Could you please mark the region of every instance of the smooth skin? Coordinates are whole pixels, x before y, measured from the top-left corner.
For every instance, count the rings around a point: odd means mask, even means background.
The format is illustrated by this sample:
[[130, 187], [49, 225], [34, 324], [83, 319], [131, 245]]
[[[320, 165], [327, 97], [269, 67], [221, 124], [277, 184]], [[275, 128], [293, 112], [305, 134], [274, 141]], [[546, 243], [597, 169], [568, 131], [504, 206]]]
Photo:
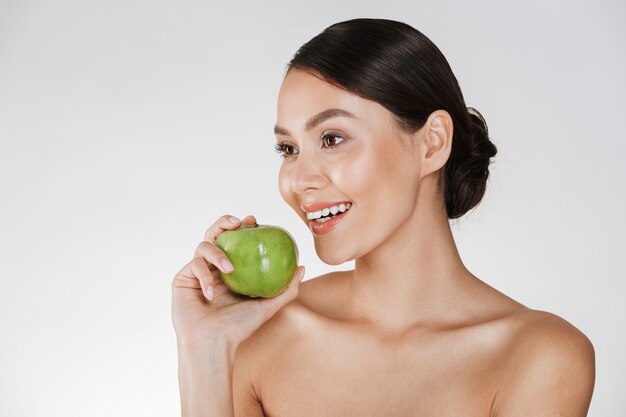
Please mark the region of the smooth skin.
[[[287, 154], [278, 176], [281, 195], [307, 225], [308, 221], [299, 204], [323, 201], [351, 201], [353, 206], [331, 234], [313, 235], [318, 256], [332, 266], [355, 258], [355, 270], [331, 273], [300, 283], [304, 269], [299, 266], [288, 288], [276, 298], [257, 300], [231, 293], [219, 278], [218, 269], [228, 272], [223, 263], [228, 257], [213, 244], [221, 232], [257, 222], [253, 216], [233, 221], [225, 214], [207, 230], [191, 261], [177, 273], [172, 284], [172, 317], [178, 341], [182, 416], [196, 416], [461, 416], [525, 417], [530, 416], [586, 416], [595, 383], [595, 351], [589, 339], [567, 321], [551, 313], [529, 309], [483, 282], [464, 268], [452, 236], [437, 178], [449, 157], [454, 129], [449, 113], [439, 109], [431, 114], [423, 128], [411, 135], [395, 130], [390, 113], [378, 104], [353, 95], [304, 72], [291, 69], [281, 87], [278, 103], [277, 139]], [[331, 107], [351, 111], [356, 117], [333, 117], [307, 129], [310, 118]]]
[[[456, 247], [437, 180], [450, 154], [454, 128], [450, 115], [444, 110], [433, 111], [423, 128], [410, 135], [393, 127], [391, 113], [379, 104], [345, 91], [302, 70], [290, 69], [279, 91], [276, 138], [286, 153], [279, 174], [280, 194], [307, 226], [309, 222], [299, 205], [312, 202], [351, 201], [352, 208], [332, 232], [313, 236], [317, 255], [328, 264], [335, 265], [355, 259], [353, 271], [335, 272], [302, 282], [295, 298], [285, 304], [237, 347], [233, 371], [234, 416], [248, 417], [329, 416], [474, 416], [511, 417], [553, 416], [586, 417], [595, 381], [595, 355], [593, 345], [579, 329], [552, 313], [530, 309], [486, 284], [465, 268]], [[347, 110], [357, 117], [332, 117], [307, 131], [305, 125], [311, 117], [333, 107]]]

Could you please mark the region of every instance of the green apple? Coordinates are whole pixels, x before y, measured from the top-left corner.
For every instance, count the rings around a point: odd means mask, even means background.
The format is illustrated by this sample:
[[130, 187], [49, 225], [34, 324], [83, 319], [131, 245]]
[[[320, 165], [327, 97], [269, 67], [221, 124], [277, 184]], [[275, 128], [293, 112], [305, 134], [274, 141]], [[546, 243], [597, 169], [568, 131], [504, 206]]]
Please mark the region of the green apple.
[[235, 293], [256, 297], [270, 298], [279, 294], [288, 286], [298, 265], [298, 250], [294, 239], [286, 230], [278, 226], [256, 225], [242, 226], [237, 229], [224, 231], [218, 237], [215, 243], [228, 257], [234, 268], [231, 273], [224, 273], [220, 271], [220, 275], [225, 284]]

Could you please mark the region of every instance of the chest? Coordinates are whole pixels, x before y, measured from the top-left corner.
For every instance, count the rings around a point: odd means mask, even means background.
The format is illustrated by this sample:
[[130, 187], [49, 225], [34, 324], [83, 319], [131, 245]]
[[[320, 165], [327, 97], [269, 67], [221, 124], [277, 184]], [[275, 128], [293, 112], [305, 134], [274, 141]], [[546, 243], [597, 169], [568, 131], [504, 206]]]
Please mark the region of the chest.
[[277, 347], [272, 360], [263, 374], [260, 390], [266, 417], [311, 416], [345, 416], [349, 415], [389, 417], [447, 416], [488, 417], [498, 378], [498, 359], [488, 339], [480, 340], [478, 334], [460, 333], [443, 336], [417, 336], [398, 342], [363, 332], [333, 331], [328, 329], [324, 332], [317, 331], [301, 338], [290, 346]]

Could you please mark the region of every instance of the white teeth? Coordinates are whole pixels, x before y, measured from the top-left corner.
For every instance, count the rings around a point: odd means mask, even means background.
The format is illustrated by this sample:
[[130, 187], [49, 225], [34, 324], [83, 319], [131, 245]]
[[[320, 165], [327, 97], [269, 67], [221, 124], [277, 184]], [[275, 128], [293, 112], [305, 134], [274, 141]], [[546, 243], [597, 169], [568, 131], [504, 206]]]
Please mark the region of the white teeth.
[[314, 220], [319, 223], [323, 223], [331, 219], [330, 217], [324, 217], [326, 218], [316, 219]]
[[342, 213], [346, 211], [351, 207], [351, 203], [346, 204], [342, 203], [337, 206], [333, 206], [322, 209], [315, 212], [307, 213], [307, 219], [311, 220], [318, 219], [323, 216], [328, 216], [328, 214], [336, 215], [337, 213], [342, 212]]

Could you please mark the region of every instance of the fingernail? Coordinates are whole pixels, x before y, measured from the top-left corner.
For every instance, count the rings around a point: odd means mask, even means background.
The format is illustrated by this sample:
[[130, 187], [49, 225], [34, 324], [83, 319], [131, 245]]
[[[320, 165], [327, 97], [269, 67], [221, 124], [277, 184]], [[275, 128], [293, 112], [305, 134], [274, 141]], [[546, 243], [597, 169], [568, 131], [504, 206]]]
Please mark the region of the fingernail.
[[229, 219], [231, 223], [235, 224], [241, 221], [236, 217], [232, 216], [231, 215]]
[[232, 264], [230, 263], [228, 259], [223, 259], [221, 262], [221, 263], [223, 267], [226, 272], [231, 272], [234, 268]]
[[304, 277], [305, 267], [302, 267], [300, 272], [300, 276], [299, 278], [300, 282], [302, 281]]
[[213, 288], [210, 286], [209, 286], [206, 291], [206, 297], [207, 299], [212, 300], [213, 298]]

